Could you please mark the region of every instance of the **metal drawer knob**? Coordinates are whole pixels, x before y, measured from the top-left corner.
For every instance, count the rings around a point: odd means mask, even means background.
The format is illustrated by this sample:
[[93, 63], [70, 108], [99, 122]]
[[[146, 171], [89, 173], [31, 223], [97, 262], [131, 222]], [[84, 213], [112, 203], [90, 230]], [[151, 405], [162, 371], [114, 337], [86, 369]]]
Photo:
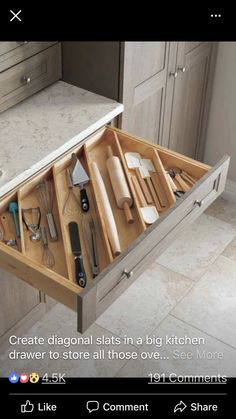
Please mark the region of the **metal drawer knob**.
[[23, 77], [23, 81], [27, 83], [27, 84], [31, 83], [31, 78], [28, 76], [29, 77], [25, 76]]
[[196, 200], [194, 203], [194, 204], [199, 206], [200, 207], [204, 204], [204, 200]]
[[129, 278], [133, 276], [133, 271], [129, 271], [126, 269], [125, 268], [122, 274], [122, 277], [124, 274], [125, 277], [129, 279]]
[[178, 75], [178, 72], [176, 71], [174, 72], [170, 72], [170, 76], [174, 77], [175, 79]]
[[180, 72], [184, 73], [186, 71], [186, 67], [184, 65], [183, 67], [179, 67], [178, 70], [178, 72]]

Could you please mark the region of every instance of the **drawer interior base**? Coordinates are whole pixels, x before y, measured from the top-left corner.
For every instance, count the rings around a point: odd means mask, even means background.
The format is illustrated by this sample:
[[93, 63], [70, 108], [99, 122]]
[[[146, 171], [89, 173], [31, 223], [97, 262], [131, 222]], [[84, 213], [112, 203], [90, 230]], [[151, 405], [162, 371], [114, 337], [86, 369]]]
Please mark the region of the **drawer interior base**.
[[[107, 218], [104, 212], [104, 205], [94, 167], [94, 161], [102, 178], [117, 231], [121, 253], [127, 250], [137, 238], [148, 230], [152, 223], [147, 223], [142, 208], [147, 208], [147, 214], [154, 206], [159, 222], [165, 213], [170, 208], [207, 173], [210, 167], [183, 156], [139, 139], [135, 139], [127, 134], [108, 127], [87, 140], [85, 144], [77, 146], [73, 151], [88, 175], [90, 180], [84, 185], [89, 199], [90, 208], [87, 213], [82, 211], [80, 205], [80, 186], [68, 187], [68, 169], [72, 169], [72, 152], [65, 155], [49, 167], [31, 178], [24, 184], [1, 200], [0, 205], [0, 238], [7, 249], [10, 242], [16, 240], [16, 245], [11, 248], [28, 259], [37, 267], [43, 268], [51, 277], [54, 272], [59, 281], [61, 276], [63, 285], [70, 284], [77, 295], [84, 289], [76, 283], [75, 272], [75, 256], [72, 251], [69, 233], [68, 225], [72, 220], [78, 224], [82, 256], [88, 284], [95, 280], [95, 276], [92, 270], [91, 255], [91, 236], [86, 235], [91, 225], [88, 220], [93, 220], [96, 236], [99, 273], [111, 264], [116, 257], [112, 243]], [[119, 160], [132, 202], [130, 209], [132, 222], [128, 224], [123, 207], [118, 207], [114, 187], [109, 176], [107, 161], [111, 154]], [[44, 249], [42, 241], [32, 241], [32, 230], [29, 225], [32, 220], [30, 208], [39, 208], [41, 215], [40, 226], [46, 228], [48, 240], [48, 247], [53, 256], [55, 263], [50, 268], [46, 266], [43, 257]], [[50, 234], [45, 210], [40, 201], [36, 192], [37, 186], [45, 181], [52, 185], [52, 211], [57, 231], [57, 241], [50, 240]], [[138, 164], [149, 167], [150, 171], [143, 171], [137, 167], [130, 167], [130, 153], [138, 153], [141, 159]], [[16, 231], [12, 213], [9, 209], [11, 203], [17, 203], [18, 209], [15, 215], [18, 221], [20, 233], [16, 238]], [[148, 203], [144, 188], [148, 190], [152, 202]], [[24, 210], [28, 210], [26, 214], [28, 224], [24, 222], [22, 216]], [[140, 187], [143, 197], [139, 196]], [[33, 218], [33, 229], [36, 223]], [[141, 198], [145, 197], [145, 205]], [[35, 211], [35, 218], [39, 214]]]

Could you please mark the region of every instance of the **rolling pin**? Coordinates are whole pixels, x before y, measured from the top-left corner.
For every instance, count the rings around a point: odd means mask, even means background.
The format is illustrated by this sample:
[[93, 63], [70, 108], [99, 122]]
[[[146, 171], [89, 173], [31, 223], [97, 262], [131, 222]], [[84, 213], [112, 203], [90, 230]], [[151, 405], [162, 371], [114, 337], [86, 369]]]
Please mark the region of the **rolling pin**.
[[92, 162], [92, 167], [95, 178], [96, 184], [96, 189], [99, 195], [99, 200], [102, 210], [103, 217], [105, 222], [107, 233], [111, 246], [113, 252], [116, 257], [121, 253], [121, 248], [117, 229], [115, 221], [109, 200], [104, 183], [96, 162]]
[[133, 202], [131, 197], [127, 183], [121, 163], [119, 157], [113, 155], [111, 146], [107, 147], [108, 158], [106, 164], [112, 186], [116, 201], [118, 207], [123, 209], [125, 214], [126, 219], [129, 224], [133, 223], [134, 221], [130, 208]]

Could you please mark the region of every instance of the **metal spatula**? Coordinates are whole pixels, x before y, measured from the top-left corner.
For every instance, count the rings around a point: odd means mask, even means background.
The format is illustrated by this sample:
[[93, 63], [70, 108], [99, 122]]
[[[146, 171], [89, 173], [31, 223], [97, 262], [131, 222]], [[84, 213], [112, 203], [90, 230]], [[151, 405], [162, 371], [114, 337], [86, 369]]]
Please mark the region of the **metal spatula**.
[[84, 187], [85, 184], [89, 182], [89, 178], [87, 174], [82, 165], [78, 159], [75, 153], [73, 153], [72, 156], [72, 175], [73, 185], [75, 186], [79, 186], [80, 188], [80, 196], [81, 208], [83, 212], [87, 212], [89, 209], [89, 201], [86, 190]]

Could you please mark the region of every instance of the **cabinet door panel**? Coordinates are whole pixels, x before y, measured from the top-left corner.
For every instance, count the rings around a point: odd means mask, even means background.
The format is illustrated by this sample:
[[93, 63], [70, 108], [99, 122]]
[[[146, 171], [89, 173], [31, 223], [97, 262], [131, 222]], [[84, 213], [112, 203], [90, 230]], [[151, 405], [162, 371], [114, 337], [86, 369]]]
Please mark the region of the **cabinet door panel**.
[[124, 67], [123, 94], [122, 99], [125, 109], [122, 117], [122, 121], [121, 125], [123, 129], [136, 135], [143, 136], [156, 143], [160, 143], [162, 126], [166, 83], [169, 52], [169, 43], [161, 42], [126, 42], [124, 54]]
[[[141, 136], [145, 136], [149, 139], [155, 139], [159, 134], [159, 128], [161, 123], [160, 118], [161, 120], [161, 109], [163, 101], [163, 89], [160, 89], [154, 94], [149, 97], [144, 101], [137, 104], [135, 108], [134, 118], [132, 122], [135, 128], [134, 129], [135, 133], [137, 133]], [[155, 113], [153, 112], [155, 108]], [[145, 124], [142, 122], [145, 121]]]
[[137, 85], [139, 84], [163, 70], [165, 66], [165, 54], [166, 42], [126, 42], [126, 52], [131, 54], [133, 70], [135, 70], [133, 77], [134, 84]]
[[[194, 48], [190, 52], [185, 53], [186, 49], [184, 43], [179, 43], [177, 63], [178, 75], [175, 81], [174, 93], [172, 109], [172, 117], [170, 127], [169, 147], [179, 152], [191, 157], [196, 157], [196, 153], [201, 133], [202, 114], [204, 107], [208, 72], [211, 49], [210, 43], [204, 43]], [[184, 67], [185, 71], [181, 71]]]
[[202, 43], [200, 42], [193, 42], [189, 41], [191, 42], [185, 42], [185, 54], [189, 53], [191, 51], [197, 47]]

